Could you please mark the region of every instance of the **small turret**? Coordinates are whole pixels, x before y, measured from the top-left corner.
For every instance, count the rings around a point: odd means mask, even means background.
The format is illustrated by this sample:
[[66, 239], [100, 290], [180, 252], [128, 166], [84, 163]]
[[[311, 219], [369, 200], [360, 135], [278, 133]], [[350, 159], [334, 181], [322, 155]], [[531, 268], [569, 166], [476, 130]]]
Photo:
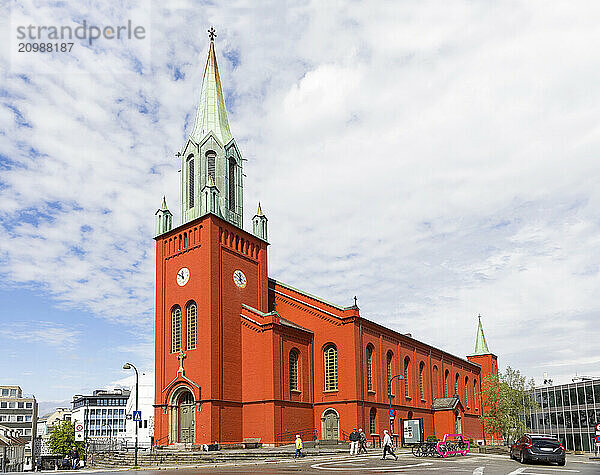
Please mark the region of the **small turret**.
[[157, 210], [155, 214], [156, 218], [156, 237], [170, 231], [172, 228], [172, 213], [168, 210], [166, 202], [166, 198], [163, 196], [161, 207]]
[[266, 217], [263, 213], [261, 207], [260, 202], [259, 202], [257, 211], [252, 221], [253, 223], [253, 234], [263, 240], [267, 242], [267, 221], [268, 221]]
[[223, 217], [220, 211], [219, 202], [219, 191], [215, 184], [213, 179], [211, 175], [209, 175], [206, 184], [201, 191], [202, 195], [203, 203], [202, 207], [205, 213], [212, 213], [220, 217]]

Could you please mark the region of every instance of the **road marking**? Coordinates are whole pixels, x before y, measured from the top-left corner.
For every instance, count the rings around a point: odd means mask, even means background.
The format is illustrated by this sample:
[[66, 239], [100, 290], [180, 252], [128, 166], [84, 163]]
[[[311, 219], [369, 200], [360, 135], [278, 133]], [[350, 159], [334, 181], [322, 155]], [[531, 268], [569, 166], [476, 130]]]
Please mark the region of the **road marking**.
[[482, 467], [478, 467], [473, 470], [473, 475], [483, 475], [485, 467], [483, 465]]
[[[516, 475], [520, 474], [525, 473], [525, 470], [532, 470], [536, 469], [547, 470], [551, 471], [564, 472], [579, 473], [579, 470], [567, 469], [550, 468], [534, 467], [522, 467], [506, 475]], [[524, 475], [549, 475], [546, 473], [532, 472], [528, 472]]]
[[[416, 464], [399, 466], [389, 466], [367, 467], [363, 467], [359, 470], [368, 471], [401, 471], [412, 468], [430, 466], [434, 464], [430, 462], [424, 462]], [[311, 464], [311, 468], [320, 470], [337, 471], [347, 471], [352, 469], [346, 467], [325, 467], [326, 465], [339, 464], [344, 463], [344, 459], [340, 461], [336, 461], [324, 462], [312, 465]]]

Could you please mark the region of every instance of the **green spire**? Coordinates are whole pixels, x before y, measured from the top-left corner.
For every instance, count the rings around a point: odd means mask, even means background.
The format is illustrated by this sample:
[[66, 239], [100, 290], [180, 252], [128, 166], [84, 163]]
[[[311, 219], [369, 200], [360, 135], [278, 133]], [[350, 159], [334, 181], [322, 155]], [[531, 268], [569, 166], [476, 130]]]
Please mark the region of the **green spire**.
[[485, 338], [481, 321], [481, 315], [479, 315], [478, 318], [479, 319], [475, 347], [474, 355], [481, 355], [490, 354]]
[[208, 57], [204, 73], [199, 106], [198, 106], [194, 128], [191, 134], [191, 138], [198, 144], [211, 130], [215, 135], [221, 141], [222, 145], [226, 145], [232, 138], [229, 126], [218, 69], [214, 45], [215, 30], [211, 28], [209, 32], [210, 44]]
[[163, 196], [162, 204], [160, 210], [168, 210], [166, 202], [166, 198], [167, 197]]

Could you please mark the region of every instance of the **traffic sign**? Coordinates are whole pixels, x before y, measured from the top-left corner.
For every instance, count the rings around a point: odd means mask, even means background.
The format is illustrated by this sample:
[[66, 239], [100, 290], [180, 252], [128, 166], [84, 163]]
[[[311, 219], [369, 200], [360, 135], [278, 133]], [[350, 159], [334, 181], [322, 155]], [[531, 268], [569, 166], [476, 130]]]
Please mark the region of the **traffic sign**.
[[389, 409], [389, 414], [390, 418], [394, 418], [395, 416], [395, 410], [392, 408]]
[[600, 432], [600, 423], [596, 424], [596, 431], [599, 432]]
[[597, 436], [596, 437], [596, 442], [600, 444], [600, 435], [599, 435]]
[[78, 441], [83, 441], [84, 439], [84, 429], [83, 424], [79, 423], [76, 423], [75, 426], [75, 440]]
[[141, 411], [133, 411], [133, 420], [136, 421], [140, 421], [142, 420], [141, 415]]

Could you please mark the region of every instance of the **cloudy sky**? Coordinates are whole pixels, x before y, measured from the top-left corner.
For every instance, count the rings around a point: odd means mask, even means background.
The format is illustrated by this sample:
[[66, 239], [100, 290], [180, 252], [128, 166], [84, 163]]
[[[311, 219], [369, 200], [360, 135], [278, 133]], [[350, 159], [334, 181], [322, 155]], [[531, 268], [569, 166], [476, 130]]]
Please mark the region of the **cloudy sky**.
[[[57, 2], [29, 1], [2, 2], [11, 13], [2, 19], [0, 110], [0, 374], [2, 383], [18, 384], [44, 401], [58, 401], [123, 379], [122, 362], [129, 360], [152, 372], [154, 283], [154, 215], [163, 194], [179, 223], [179, 167], [174, 155], [190, 133], [208, 47], [207, 28], [217, 28], [216, 46], [231, 128], [245, 158], [245, 220], [247, 228], [259, 199], [269, 219], [270, 276], [346, 306], [356, 294], [363, 316], [464, 357], [473, 350], [477, 316], [481, 313], [490, 349], [498, 355], [501, 367], [512, 365], [539, 382], [544, 372], [564, 383], [577, 374], [599, 375], [600, 167], [600, 114], [599, 3], [554, 1], [254, 2]], [[144, 26], [144, 39], [76, 40], [71, 52], [62, 53], [18, 53], [18, 25], [81, 25], [84, 19], [88, 26]]]

